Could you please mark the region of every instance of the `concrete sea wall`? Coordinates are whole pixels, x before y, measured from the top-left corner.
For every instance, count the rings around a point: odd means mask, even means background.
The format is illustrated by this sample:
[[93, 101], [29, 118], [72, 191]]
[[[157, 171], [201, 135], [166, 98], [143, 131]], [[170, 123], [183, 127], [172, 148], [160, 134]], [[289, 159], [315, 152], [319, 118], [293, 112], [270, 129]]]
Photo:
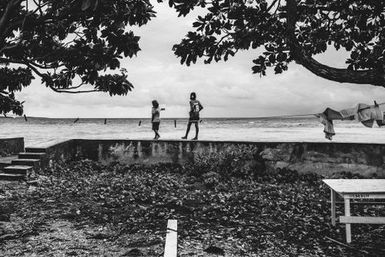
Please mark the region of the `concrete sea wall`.
[[77, 155], [77, 149], [76, 140], [67, 140], [50, 146], [44, 147], [38, 147], [41, 148], [45, 148], [45, 151], [46, 155], [41, 159], [41, 163], [42, 167], [44, 167], [50, 164], [50, 162], [59, 161], [65, 162], [73, 159], [78, 156]]
[[210, 141], [187, 141], [171, 140], [167, 141], [137, 140], [94, 140], [74, 139], [47, 148], [47, 158], [53, 160], [60, 159], [64, 161], [76, 157], [84, 157], [104, 163], [117, 162], [130, 164], [135, 163], [150, 164], [162, 162], [183, 163], [188, 160], [192, 160], [197, 155], [208, 155], [214, 153], [221, 153], [243, 147], [257, 153], [254, 161], [261, 162], [268, 169], [284, 168], [297, 171], [302, 173], [315, 172], [322, 175], [330, 175], [334, 173], [345, 172], [359, 173], [364, 176], [370, 176], [385, 177], [385, 145], [381, 144], [334, 143], [288, 142], [283, 143], [277, 142], [232, 142]]
[[1, 139], [0, 137], [0, 157], [8, 156], [16, 154], [24, 151], [24, 138], [20, 137], [21, 138], [7, 138]]

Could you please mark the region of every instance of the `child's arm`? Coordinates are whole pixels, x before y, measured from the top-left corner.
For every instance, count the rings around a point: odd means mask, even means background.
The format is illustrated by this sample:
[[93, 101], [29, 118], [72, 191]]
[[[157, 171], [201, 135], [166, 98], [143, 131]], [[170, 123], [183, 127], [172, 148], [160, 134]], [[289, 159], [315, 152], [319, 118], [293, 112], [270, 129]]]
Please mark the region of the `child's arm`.
[[152, 109], [151, 122], [153, 122], [155, 114], [156, 114], [156, 110]]
[[199, 110], [200, 112], [203, 108], [203, 107], [199, 101]]

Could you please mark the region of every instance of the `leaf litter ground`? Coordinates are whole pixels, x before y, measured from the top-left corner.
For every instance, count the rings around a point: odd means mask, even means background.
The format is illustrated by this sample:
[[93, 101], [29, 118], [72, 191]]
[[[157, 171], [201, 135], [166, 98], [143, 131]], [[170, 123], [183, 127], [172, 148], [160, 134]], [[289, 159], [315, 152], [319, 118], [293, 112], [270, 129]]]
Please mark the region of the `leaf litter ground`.
[[[385, 256], [385, 227], [377, 225], [353, 225], [353, 244], [345, 244], [343, 225], [332, 227], [330, 221], [329, 190], [323, 185], [320, 177], [313, 174], [300, 175], [292, 171], [282, 170], [269, 174], [261, 174], [251, 177], [223, 177], [215, 173], [202, 176], [193, 176], [184, 167], [175, 164], [141, 165], [102, 164], [87, 160], [81, 160], [67, 164], [57, 165], [24, 182], [1, 182], [0, 187], [0, 256], [163, 256], [167, 219], [178, 219], [178, 256]], [[353, 213], [364, 215], [385, 215], [384, 206], [371, 207], [359, 205], [354, 207]], [[338, 206], [337, 214], [342, 215], [342, 206]]]

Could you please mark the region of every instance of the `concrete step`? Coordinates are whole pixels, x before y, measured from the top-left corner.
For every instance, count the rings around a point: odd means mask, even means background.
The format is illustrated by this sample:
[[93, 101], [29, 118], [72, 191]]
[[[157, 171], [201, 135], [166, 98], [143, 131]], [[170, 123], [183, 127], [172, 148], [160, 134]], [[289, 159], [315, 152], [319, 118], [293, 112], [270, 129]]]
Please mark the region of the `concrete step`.
[[25, 152], [32, 153], [46, 153], [46, 148], [40, 147], [26, 147], [25, 150]]
[[0, 180], [14, 181], [15, 180], [21, 180], [25, 179], [25, 175], [21, 174], [14, 174], [4, 173], [0, 173]]
[[0, 158], [0, 169], [7, 166], [11, 165], [13, 159], [14, 160], [18, 158], [18, 156], [16, 155], [11, 155], [13, 156], [1, 157]]
[[13, 160], [12, 160], [11, 164], [14, 165], [24, 165], [31, 166], [35, 168], [39, 167], [40, 165], [40, 160], [38, 159], [15, 159]]
[[22, 174], [26, 175], [28, 171], [31, 171], [33, 167], [32, 166], [22, 165], [12, 165], [3, 168], [4, 173], [13, 174]]
[[19, 159], [36, 159], [40, 160], [42, 157], [46, 155], [45, 153], [41, 153], [29, 152], [22, 152], [24, 153], [19, 153], [18, 155]]

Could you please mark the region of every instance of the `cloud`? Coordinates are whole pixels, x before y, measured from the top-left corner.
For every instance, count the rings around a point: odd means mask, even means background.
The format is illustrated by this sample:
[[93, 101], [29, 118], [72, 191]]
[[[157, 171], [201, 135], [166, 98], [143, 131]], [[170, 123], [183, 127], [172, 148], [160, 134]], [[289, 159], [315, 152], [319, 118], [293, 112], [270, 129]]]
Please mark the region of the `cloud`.
[[[320, 78], [295, 63], [291, 63], [288, 71], [276, 76], [270, 70], [267, 76], [261, 78], [251, 72], [252, 60], [258, 56], [259, 51], [241, 51], [227, 62], [213, 63], [205, 66], [201, 61], [189, 67], [180, 65], [180, 61], [171, 50], [172, 46], [180, 41], [190, 28], [197, 14], [203, 12], [198, 10], [192, 15], [178, 18], [176, 13], [165, 4], [157, 5], [158, 15], [147, 25], [137, 28], [132, 28], [135, 33], [141, 37], [140, 44], [142, 50], [137, 57], [124, 59], [120, 65], [128, 70], [129, 79], [135, 86], [134, 90], [126, 96], [119, 96], [111, 97], [107, 94], [101, 93], [74, 95], [55, 93], [40, 85], [40, 80], [35, 80], [32, 85], [18, 94], [20, 100], [26, 100], [25, 111], [31, 116], [64, 117], [149, 117], [152, 99], [156, 99], [166, 108], [166, 112], [162, 113], [162, 117], [186, 117], [188, 110], [189, 93], [195, 91], [205, 108], [202, 115], [206, 117], [248, 117], [277, 115], [318, 113], [328, 106], [338, 109], [354, 106], [358, 102], [370, 103], [374, 100], [385, 101], [385, 92], [383, 88], [365, 85], [342, 84]], [[343, 67], [346, 54], [332, 50], [323, 55], [317, 56], [318, 61], [337, 67]]]

